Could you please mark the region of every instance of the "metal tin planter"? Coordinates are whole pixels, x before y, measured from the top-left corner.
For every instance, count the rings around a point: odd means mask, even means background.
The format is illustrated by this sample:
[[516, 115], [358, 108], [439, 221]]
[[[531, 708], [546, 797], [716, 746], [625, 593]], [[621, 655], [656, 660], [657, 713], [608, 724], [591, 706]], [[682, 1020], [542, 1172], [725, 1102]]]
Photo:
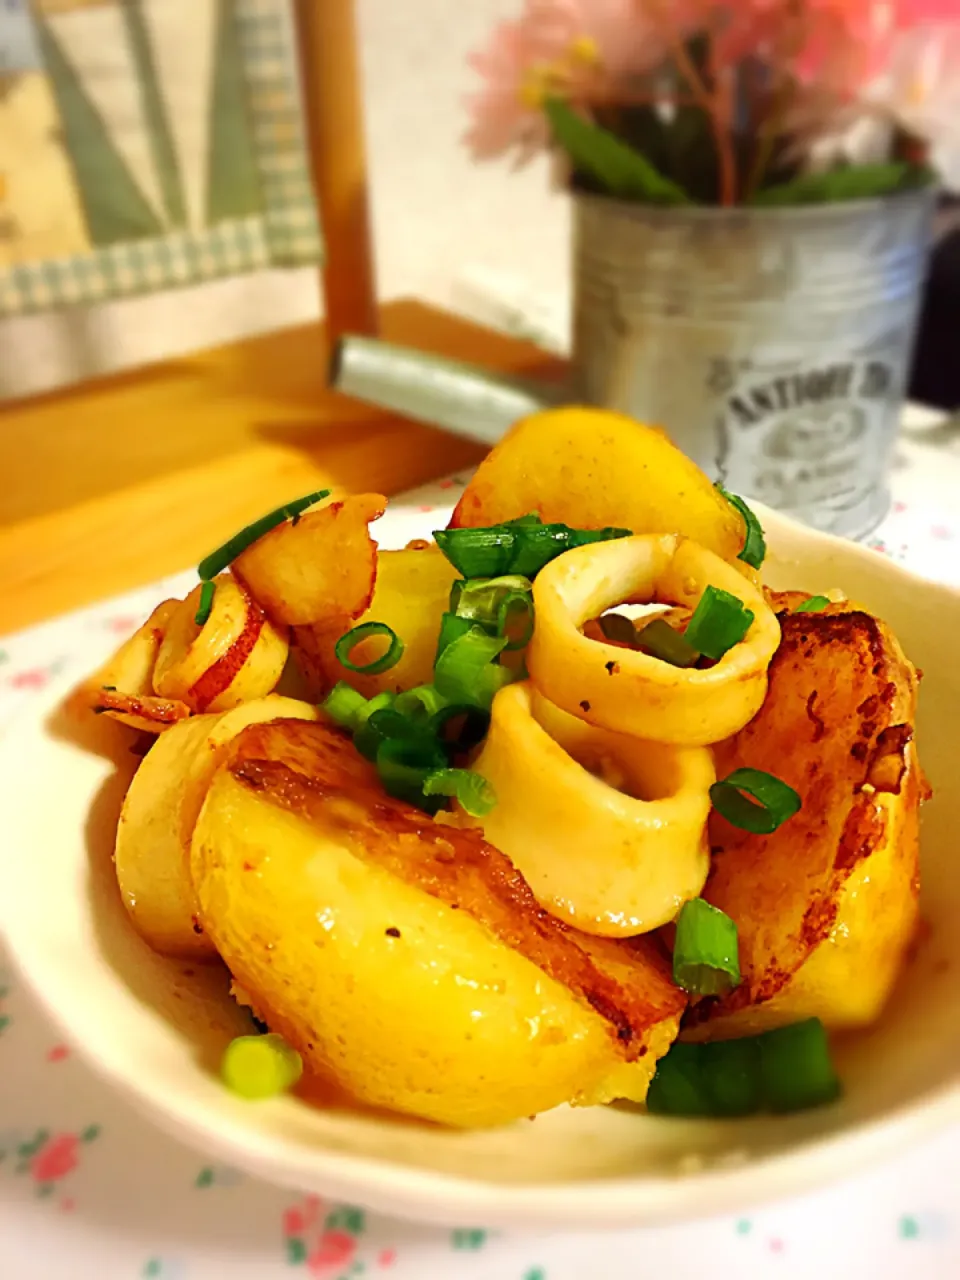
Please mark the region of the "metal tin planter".
[[871, 531], [887, 511], [887, 486], [928, 256], [933, 195], [925, 189], [885, 199], [782, 209], [659, 209], [581, 194], [576, 196], [574, 366], [577, 389], [584, 399], [664, 426], [679, 446], [732, 491], [759, 499], [819, 528], [857, 539]]

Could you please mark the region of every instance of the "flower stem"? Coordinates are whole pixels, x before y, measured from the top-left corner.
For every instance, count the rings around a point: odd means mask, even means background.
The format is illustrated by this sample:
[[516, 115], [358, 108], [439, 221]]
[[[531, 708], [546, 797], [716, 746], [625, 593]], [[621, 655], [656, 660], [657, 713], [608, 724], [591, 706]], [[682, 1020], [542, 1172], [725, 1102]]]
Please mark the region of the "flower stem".
[[732, 207], [736, 202], [736, 163], [730, 128], [730, 100], [729, 87], [721, 85], [717, 74], [713, 73], [714, 91], [712, 95], [695, 65], [684, 40], [679, 34], [672, 34], [670, 41], [671, 49], [679, 71], [687, 83], [694, 97], [709, 117], [715, 136], [720, 173], [720, 204], [725, 207]]

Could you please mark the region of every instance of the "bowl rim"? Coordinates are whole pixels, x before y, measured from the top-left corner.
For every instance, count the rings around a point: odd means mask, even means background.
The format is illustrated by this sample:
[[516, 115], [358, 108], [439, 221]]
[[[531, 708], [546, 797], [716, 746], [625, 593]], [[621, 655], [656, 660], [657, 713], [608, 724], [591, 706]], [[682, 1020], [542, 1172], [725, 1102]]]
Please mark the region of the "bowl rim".
[[[543, 1228], [590, 1226], [608, 1228], [663, 1224], [737, 1211], [836, 1180], [960, 1120], [960, 1075], [913, 1100], [907, 1099], [876, 1118], [860, 1120], [839, 1131], [800, 1141], [791, 1149], [738, 1162], [730, 1155], [710, 1160], [706, 1168], [677, 1169], [676, 1176], [617, 1175], [563, 1182], [497, 1182], [413, 1166], [389, 1157], [350, 1154], [320, 1146], [305, 1147], [294, 1138], [252, 1131], [239, 1117], [215, 1117], [203, 1099], [186, 1089], [164, 1090], [132, 1074], [116, 1040], [90, 1045], [84, 1033], [82, 1009], [61, 999], [56, 972], [50, 973], [43, 949], [32, 946], [29, 929], [18, 930], [16, 912], [2, 910], [8, 896], [0, 893], [0, 934], [7, 943], [10, 959], [44, 1009], [94, 1069], [162, 1130], [280, 1185], [354, 1200], [369, 1208], [420, 1221], [457, 1226], [468, 1220], [492, 1226]], [[812, 530], [755, 503], [774, 548], [779, 535], [862, 559], [875, 557], [879, 574], [943, 599], [960, 600], [960, 589], [923, 577], [864, 546]], [[0, 758], [12, 757], [7, 778], [15, 783], [17, 755], [11, 748], [18, 726], [48, 738], [47, 719], [85, 672], [78, 663], [68, 666], [40, 698], [32, 700], [5, 726], [0, 741]]]

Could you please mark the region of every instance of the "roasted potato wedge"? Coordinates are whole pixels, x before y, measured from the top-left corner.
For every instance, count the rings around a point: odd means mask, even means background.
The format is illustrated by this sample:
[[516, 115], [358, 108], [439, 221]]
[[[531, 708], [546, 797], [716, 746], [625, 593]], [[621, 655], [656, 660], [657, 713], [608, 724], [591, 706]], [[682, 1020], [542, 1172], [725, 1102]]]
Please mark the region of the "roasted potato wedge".
[[674, 1038], [685, 998], [671, 983], [667, 966], [652, 942], [587, 939], [541, 910], [511, 863], [474, 831], [441, 824], [383, 793], [374, 771], [339, 733], [324, 726], [280, 722], [246, 729], [213, 780], [194, 833], [190, 862], [203, 925], [257, 1013], [299, 1050], [310, 1073], [334, 1079], [357, 1099], [455, 1126], [488, 1126], [523, 1117], [567, 1101], [594, 1103], [620, 1096], [643, 1099], [657, 1060]]
[[278, 718], [318, 719], [316, 707], [274, 694], [225, 712], [189, 717], [154, 744], [141, 763], [129, 789], [119, 818], [115, 854], [115, 865], [121, 895], [134, 926], [147, 943], [158, 953], [180, 957], [213, 958], [217, 952], [199, 924], [197, 903], [189, 873], [189, 847], [195, 822], [210, 782], [231, 740], [251, 723]]
[[326, 624], [341, 618], [354, 618], [363, 613], [372, 599], [377, 569], [377, 548], [367, 526], [385, 513], [386, 498], [375, 493], [338, 498], [295, 519], [286, 521], [259, 538], [232, 563], [231, 570], [276, 625]]
[[71, 697], [71, 707], [77, 710], [87, 709], [97, 714], [105, 714], [139, 731], [158, 734], [191, 715], [191, 708], [180, 699], [155, 696], [153, 680], [157, 657], [167, 629], [182, 602], [169, 600], [158, 605], [149, 618], [98, 671], [83, 683]]
[[171, 616], [157, 654], [153, 677], [155, 692], [162, 697], [181, 700], [195, 713], [223, 711], [271, 693], [282, 675], [290, 649], [286, 629], [278, 630], [246, 589], [227, 574], [216, 578], [211, 614], [202, 627], [195, 622], [201, 591], [200, 584], [176, 609]]
[[482, 527], [535, 512], [544, 519], [582, 528], [625, 527], [639, 534], [682, 533], [727, 560], [734, 560], [742, 548], [745, 534], [742, 518], [695, 465], [660, 431], [617, 413], [573, 405], [536, 414], [518, 422], [481, 463], [454, 511], [450, 526]]
[[822, 613], [781, 614], [782, 642], [770, 668], [769, 692], [761, 711], [737, 736], [716, 750], [719, 778], [742, 766], [772, 770], [800, 793], [804, 808], [772, 835], [760, 837], [735, 828], [714, 812], [709, 823], [714, 866], [702, 895], [737, 921], [743, 983], [724, 999], [704, 1001], [690, 1011], [691, 1038], [730, 1038], [817, 1015], [830, 1028], [858, 1027], [872, 1022], [882, 1009], [918, 922], [918, 808], [925, 788], [913, 739], [918, 677], [887, 626], [869, 614], [837, 605]]
[[[346, 680], [367, 698], [385, 690], [396, 691], [431, 681], [442, 613], [447, 609], [451, 587], [458, 574], [434, 544], [422, 548], [379, 551], [375, 590], [367, 612], [353, 622], [348, 616], [336, 620], [333, 625], [294, 629], [294, 654], [319, 696], [339, 680]], [[379, 675], [359, 675], [341, 666], [333, 651], [337, 640], [352, 626], [374, 620], [388, 624], [404, 642], [404, 653], [399, 663]], [[364, 641], [354, 649], [353, 658], [358, 666], [376, 656], [372, 646], [381, 641]]]

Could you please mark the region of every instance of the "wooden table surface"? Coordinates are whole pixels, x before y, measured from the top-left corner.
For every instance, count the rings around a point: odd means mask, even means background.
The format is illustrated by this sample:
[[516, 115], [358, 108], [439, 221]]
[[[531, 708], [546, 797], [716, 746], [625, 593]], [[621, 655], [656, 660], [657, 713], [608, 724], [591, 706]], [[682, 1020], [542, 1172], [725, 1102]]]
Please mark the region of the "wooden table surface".
[[[232, 531], [285, 500], [327, 485], [393, 494], [479, 460], [483, 448], [330, 392], [325, 386], [327, 354], [323, 328], [311, 325], [285, 330], [39, 398], [0, 406], [0, 635], [190, 566]], [[563, 366], [536, 348], [410, 300], [382, 308], [381, 331], [388, 340], [512, 372], [556, 378]]]

